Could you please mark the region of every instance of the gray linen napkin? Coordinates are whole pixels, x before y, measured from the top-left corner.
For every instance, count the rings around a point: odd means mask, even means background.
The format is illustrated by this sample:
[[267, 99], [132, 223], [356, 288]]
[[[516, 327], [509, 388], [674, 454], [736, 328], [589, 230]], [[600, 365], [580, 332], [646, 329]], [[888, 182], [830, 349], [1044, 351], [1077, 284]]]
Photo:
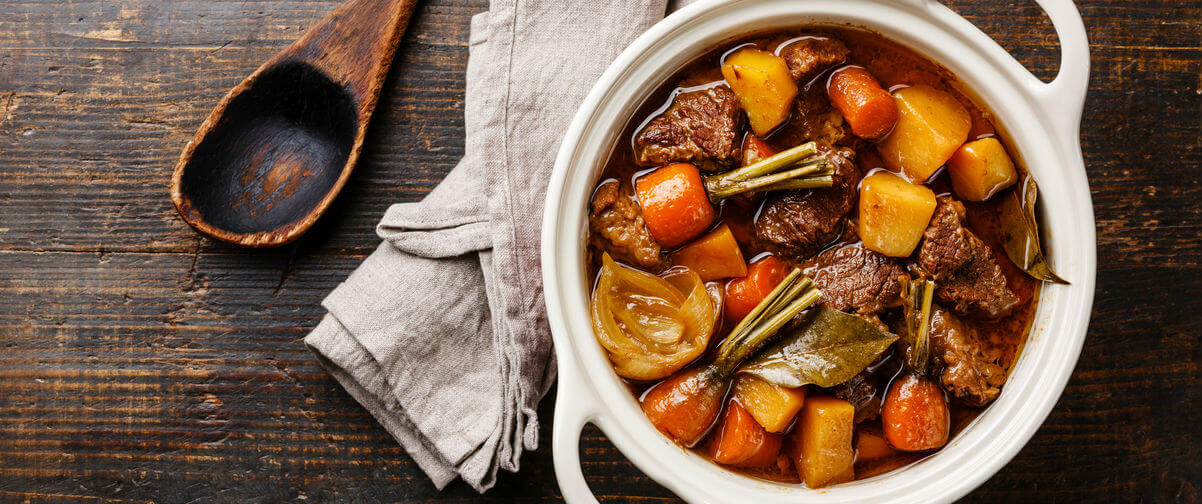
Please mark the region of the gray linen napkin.
[[545, 189], [561, 137], [584, 96], [614, 56], [665, 14], [665, 0], [622, 0], [587, 2], [555, 0], [493, 0], [488, 11], [472, 17], [465, 108], [466, 156], [422, 202], [392, 205], [376, 229], [384, 243], [323, 302], [329, 313], [304, 340], [331, 374], [392, 434], [440, 489], [458, 476], [482, 493], [493, 485], [498, 467], [516, 472], [522, 451], [538, 446], [537, 405], [554, 379], [555, 367], [546, 320], [539, 261], [539, 235]]

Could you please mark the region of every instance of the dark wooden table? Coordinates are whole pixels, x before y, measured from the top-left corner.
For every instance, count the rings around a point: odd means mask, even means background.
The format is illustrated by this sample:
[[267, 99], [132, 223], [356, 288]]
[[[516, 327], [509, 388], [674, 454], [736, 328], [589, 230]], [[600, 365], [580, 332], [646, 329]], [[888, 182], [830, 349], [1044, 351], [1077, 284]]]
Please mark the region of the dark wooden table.
[[[274, 0], [9, 0], [0, 2], [0, 502], [213, 502], [558, 501], [548, 445], [553, 398], [543, 402], [543, 447], [523, 458], [521, 474], [503, 474], [495, 489], [482, 497], [460, 482], [439, 493], [388, 435], [317, 364], [299, 341], [323, 313], [318, 302], [375, 247], [374, 223], [390, 203], [419, 199], [452, 167], [463, 151], [462, 106], [469, 16], [486, 8], [486, 0], [440, 0], [423, 3], [404, 41], [368, 138], [362, 162], [331, 212], [299, 243], [274, 251], [246, 251], [201, 239], [181, 221], [167, 198], [168, 177], [181, 148], [223, 93], [336, 5], [334, 1]], [[1081, 135], [1098, 221], [1098, 287], [1090, 333], [1077, 370], [1053, 414], [1019, 456], [967, 500], [978, 502], [1197, 502], [1202, 486], [1202, 178], [1202, 5], [1196, 0], [1147, 2], [1093, 0], [1079, 2], [1092, 41], [1093, 73]], [[1055, 36], [1042, 12], [1028, 0], [957, 0], [951, 3], [1046, 80], [1059, 64]], [[634, 468], [593, 428], [582, 441], [589, 483], [605, 501], [671, 501], [673, 497]]]

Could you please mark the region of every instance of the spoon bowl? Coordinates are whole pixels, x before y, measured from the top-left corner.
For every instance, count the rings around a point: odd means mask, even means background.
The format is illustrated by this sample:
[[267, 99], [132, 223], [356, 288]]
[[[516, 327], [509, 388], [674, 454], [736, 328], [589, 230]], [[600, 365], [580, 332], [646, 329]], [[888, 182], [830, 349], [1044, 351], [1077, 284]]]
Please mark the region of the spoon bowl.
[[294, 63], [275, 67], [262, 74], [252, 87], [232, 100], [226, 114], [193, 153], [183, 171], [180, 190], [186, 196], [184, 211], [218, 229], [241, 234], [267, 233], [286, 229], [298, 222], [297, 217], [315, 209], [337, 183], [353, 147], [357, 129], [353, 105], [346, 93], [325, 76], [308, 66]]
[[346, 181], [359, 156], [366, 130], [389, 66], [416, 0], [349, 0], [228, 93], [185, 148], [172, 176], [171, 198], [184, 220], [201, 233], [222, 241], [252, 247], [278, 246], [296, 239], [323, 214]]

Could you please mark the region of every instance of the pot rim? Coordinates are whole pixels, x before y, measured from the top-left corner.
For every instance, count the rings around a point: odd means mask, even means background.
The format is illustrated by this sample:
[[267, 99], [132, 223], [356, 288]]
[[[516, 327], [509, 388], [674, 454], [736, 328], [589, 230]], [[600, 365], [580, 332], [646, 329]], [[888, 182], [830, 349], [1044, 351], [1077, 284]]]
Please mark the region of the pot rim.
[[[1062, 47], [1061, 71], [1049, 85], [1039, 81], [985, 34], [935, 0], [739, 0], [702, 0], [672, 14], [640, 36], [613, 62], [587, 96], [566, 133], [548, 186], [542, 233], [542, 264], [546, 303], [558, 360], [559, 382], [552, 443], [556, 474], [567, 502], [595, 502], [580, 471], [577, 442], [583, 423], [594, 422], [637, 467], [684, 499], [695, 502], [728, 502], [753, 498], [758, 502], [847, 502], [863, 500], [945, 502], [963, 496], [995, 473], [1025, 445], [1052, 409], [1071, 374], [1083, 345], [1092, 303], [1096, 265], [1094, 218], [1077, 136], [1089, 69], [1088, 48], [1080, 17], [1070, 0], [1038, 0], [1055, 25]], [[1030, 334], [1000, 396], [939, 452], [908, 466], [874, 477], [818, 490], [760, 480], [729, 471], [677, 446], [652, 426], [615, 373], [593, 335], [587, 309], [588, 287], [583, 257], [587, 228], [586, 201], [609, 152], [626, 121], [647, 95], [683, 64], [725, 38], [766, 29], [803, 26], [818, 23], [848, 24], [873, 30], [948, 68], [990, 111], [1044, 191], [1043, 225], [1052, 237], [1049, 259], [1072, 285], [1044, 284]]]

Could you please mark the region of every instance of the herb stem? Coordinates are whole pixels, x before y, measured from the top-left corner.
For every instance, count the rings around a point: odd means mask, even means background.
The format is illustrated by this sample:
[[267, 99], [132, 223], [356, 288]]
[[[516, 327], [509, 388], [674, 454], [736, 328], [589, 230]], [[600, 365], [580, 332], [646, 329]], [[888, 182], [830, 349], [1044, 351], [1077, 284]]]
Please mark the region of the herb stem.
[[759, 189], [763, 191], [772, 191], [798, 189], [808, 189], [830, 187], [833, 185], [833, 178], [830, 174], [823, 172], [774, 183], [760, 188]]
[[[830, 186], [817, 174], [826, 167], [826, 159], [818, 154], [816, 142], [808, 142], [760, 160], [745, 167], [706, 177], [704, 183], [712, 201], [716, 202], [732, 196], [757, 189], [772, 190], [791, 188], [809, 188]], [[802, 184], [779, 186], [774, 185], [788, 180], [811, 175], [815, 176]]]
[[732, 370], [753, 354], [758, 351], [786, 324], [802, 311], [810, 306], [821, 298], [822, 294], [811, 285], [802, 296], [797, 298], [781, 311], [775, 314], [762, 325], [752, 330], [744, 340], [742, 344], [733, 351], [727, 361], [719, 365], [721, 370]]
[[770, 314], [778, 313], [796, 298], [813, 285], [813, 282], [807, 276], [791, 285], [784, 295], [777, 299], [766, 309], [765, 313]]
[[802, 276], [800, 269], [794, 268], [785, 279], [738, 324], [719, 348], [714, 364], [721, 376], [727, 376], [745, 359], [756, 352], [795, 316], [821, 298], [821, 292], [816, 289], [810, 279]]
[[743, 193], [766, 188], [773, 185], [800, 179], [805, 181], [805, 185], [812, 187], [829, 187], [833, 181], [830, 172], [825, 170], [825, 159], [818, 158], [805, 161], [788, 170], [750, 179], [718, 183], [706, 183], [709, 196], [713, 202]]
[[795, 164], [803, 159], [817, 154], [816, 143], [811, 141], [801, 145], [785, 150], [744, 167], [716, 175], [712, 177], [717, 183], [726, 183], [738, 181], [742, 181], [776, 172], [788, 166]]
[[719, 360], [725, 359], [733, 347], [738, 346], [742, 335], [747, 331], [750, 326], [754, 326], [765, 312], [781, 297], [787, 292], [801, 275], [800, 269], [794, 268], [759, 304], [732, 329], [729, 335], [719, 348]]

